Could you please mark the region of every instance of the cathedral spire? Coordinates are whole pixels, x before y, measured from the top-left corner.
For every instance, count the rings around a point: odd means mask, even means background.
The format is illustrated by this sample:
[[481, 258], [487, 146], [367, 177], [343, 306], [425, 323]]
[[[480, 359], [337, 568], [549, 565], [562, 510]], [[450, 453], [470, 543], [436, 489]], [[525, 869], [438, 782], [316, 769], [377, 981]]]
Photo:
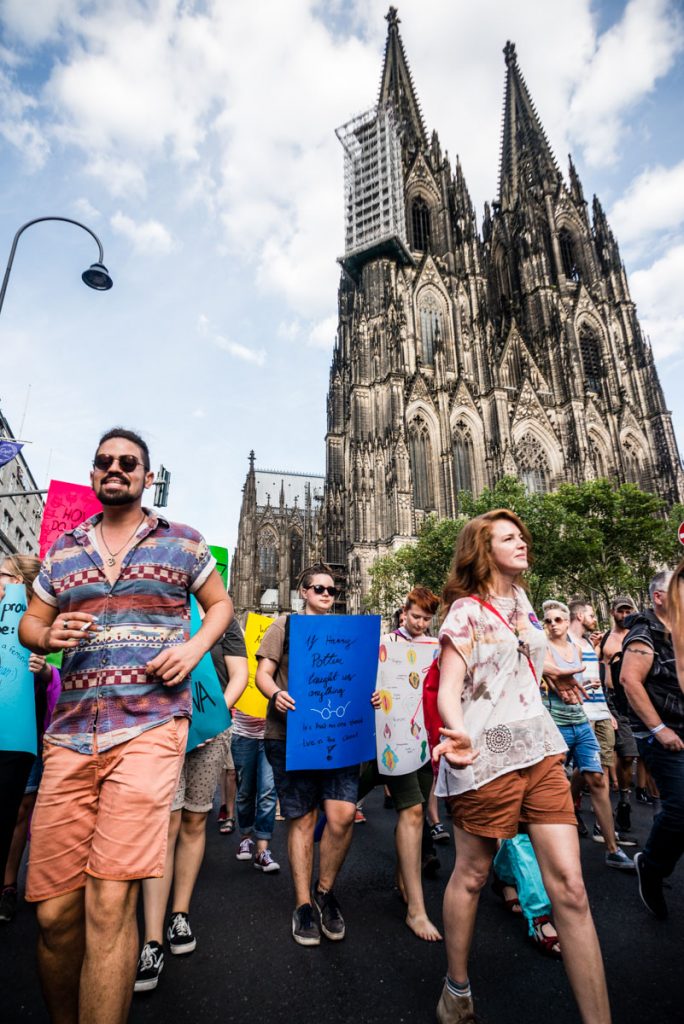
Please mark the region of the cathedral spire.
[[507, 70], [505, 95], [499, 190], [500, 201], [504, 207], [513, 206], [518, 197], [531, 186], [549, 187], [557, 181], [560, 172], [538, 115], [518, 66], [515, 44], [509, 41], [504, 49]]
[[388, 24], [388, 31], [380, 89], [379, 102], [380, 107], [392, 106], [405, 149], [412, 151], [420, 147], [427, 148], [427, 137], [422, 115], [415, 91], [399, 30], [400, 19], [396, 8], [391, 6], [386, 17]]

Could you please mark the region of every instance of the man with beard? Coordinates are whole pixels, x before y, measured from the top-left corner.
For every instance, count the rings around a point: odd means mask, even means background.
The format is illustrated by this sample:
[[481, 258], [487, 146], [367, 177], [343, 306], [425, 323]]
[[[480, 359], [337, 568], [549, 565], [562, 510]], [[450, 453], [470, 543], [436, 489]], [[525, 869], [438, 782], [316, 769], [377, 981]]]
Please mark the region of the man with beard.
[[[142, 506], [143, 491], [153, 483], [147, 444], [136, 433], [116, 427], [100, 438], [90, 480], [104, 511], [61, 536], [45, 558], [20, 630], [20, 642], [36, 653], [63, 651], [62, 692], [45, 740], [45, 769], [33, 820], [27, 899], [36, 902], [39, 928], [38, 960], [43, 992], [53, 1024], [117, 1024], [127, 1019], [137, 959], [136, 906], [140, 879], [163, 875], [170, 807], [183, 759], [192, 705], [189, 674], [226, 629], [233, 616], [232, 606], [203, 537], [190, 527], [169, 522]], [[192, 592], [206, 613], [200, 631], [189, 639], [189, 599]]]

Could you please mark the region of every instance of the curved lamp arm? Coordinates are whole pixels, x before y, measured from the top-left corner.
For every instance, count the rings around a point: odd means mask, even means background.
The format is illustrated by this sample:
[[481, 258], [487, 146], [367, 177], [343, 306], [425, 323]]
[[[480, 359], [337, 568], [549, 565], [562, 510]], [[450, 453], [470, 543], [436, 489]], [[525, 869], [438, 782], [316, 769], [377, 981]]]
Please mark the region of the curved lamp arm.
[[47, 216], [33, 219], [21, 226], [14, 236], [6, 269], [0, 290], [0, 313], [2, 310], [5, 296], [19, 238], [27, 228], [37, 223], [48, 221], [58, 221], [72, 224], [84, 230], [93, 238], [97, 245], [99, 254], [98, 263], [92, 266], [98, 267], [100, 284], [94, 286], [87, 278], [88, 270], [83, 276], [84, 282], [91, 287], [95, 287], [99, 290], [106, 290], [112, 286], [112, 282], [103, 263], [104, 256], [102, 243], [96, 234], [89, 228], [80, 222], [69, 218], [57, 216]]

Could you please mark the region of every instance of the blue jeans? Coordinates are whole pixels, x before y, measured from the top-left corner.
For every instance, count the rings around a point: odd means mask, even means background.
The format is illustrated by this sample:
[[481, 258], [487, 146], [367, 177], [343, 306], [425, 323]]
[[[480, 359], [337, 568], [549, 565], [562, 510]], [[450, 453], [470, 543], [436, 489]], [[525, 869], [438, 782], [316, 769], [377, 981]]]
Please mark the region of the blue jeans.
[[266, 757], [264, 741], [254, 738], [237, 735], [233, 733], [231, 747], [237, 778], [237, 794], [236, 803], [238, 827], [242, 836], [252, 836], [257, 839], [270, 840], [274, 830], [276, 802], [276, 793], [272, 768]]
[[656, 782], [660, 793], [661, 809], [654, 819], [652, 828], [643, 851], [645, 863], [663, 877], [669, 876], [684, 852], [684, 751], [669, 751], [658, 742], [657, 737], [637, 739], [639, 754]]
[[503, 840], [494, 860], [493, 866], [496, 876], [505, 884], [516, 888], [520, 905], [528, 924], [529, 935], [534, 935], [533, 919], [545, 915], [551, 915], [551, 904], [543, 883], [539, 867], [531, 841], [527, 834], [518, 834], [514, 838]]

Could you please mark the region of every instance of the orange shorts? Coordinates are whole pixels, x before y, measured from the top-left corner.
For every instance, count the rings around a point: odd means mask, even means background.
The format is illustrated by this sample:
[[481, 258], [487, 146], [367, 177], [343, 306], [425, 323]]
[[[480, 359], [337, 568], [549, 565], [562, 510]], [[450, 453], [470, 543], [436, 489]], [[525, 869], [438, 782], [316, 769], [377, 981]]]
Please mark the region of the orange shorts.
[[554, 754], [529, 767], [508, 772], [477, 789], [448, 798], [446, 803], [455, 825], [469, 833], [488, 838], [511, 839], [520, 831], [519, 824], [566, 824], [577, 825], [569, 783], [563, 767], [565, 755]]
[[44, 743], [44, 771], [32, 820], [26, 899], [35, 902], [63, 895], [84, 887], [87, 875], [108, 880], [128, 880], [163, 876], [171, 802], [176, 788], [185, 752], [189, 722], [187, 718], [175, 718], [106, 751], [94, 754], [83, 754], [49, 742]]

